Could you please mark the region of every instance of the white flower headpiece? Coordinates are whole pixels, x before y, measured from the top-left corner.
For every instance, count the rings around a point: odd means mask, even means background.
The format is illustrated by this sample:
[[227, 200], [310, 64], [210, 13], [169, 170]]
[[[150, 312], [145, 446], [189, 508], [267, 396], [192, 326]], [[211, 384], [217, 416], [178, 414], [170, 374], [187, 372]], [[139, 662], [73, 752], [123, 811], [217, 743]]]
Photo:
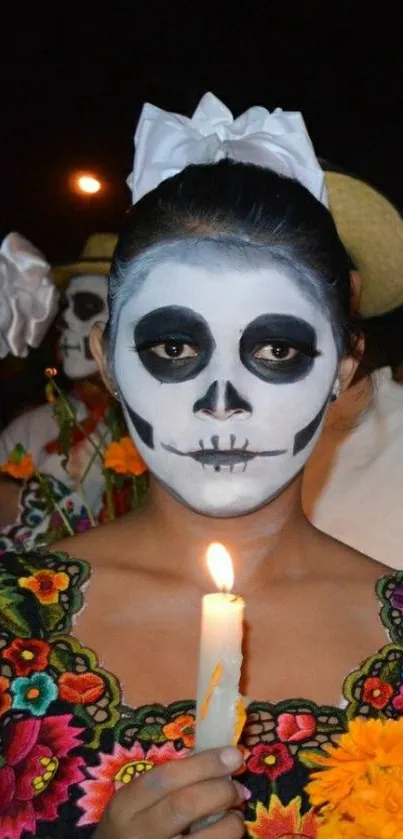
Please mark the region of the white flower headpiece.
[[191, 118], [164, 111], [148, 103], [144, 105], [135, 134], [135, 154], [133, 171], [127, 181], [132, 191], [133, 204], [137, 203], [141, 197], [155, 188], [163, 181], [175, 175], [191, 164], [213, 163], [227, 157], [236, 161], [253, 163], [272, 169], [278, 173], [296, 179], [324, 204], [328, 205], [324, 174], [319, 164], [302, 116], [299, 112], [285, 112], [278, 108], [272, 113], [261, 107], [252, 107], [235, 120], [229, 109], [211, 93], [205, 93]]
[[20, 234], [13, 232], [7, 235], [1, 244], [0, 251], [0, 358], [4, 358], [9, 353], [18, 357], [26, 357], [30, 347], [38, 347], [58, 310], [59, 294], [52, 281], [50, 266], [40, 251]]

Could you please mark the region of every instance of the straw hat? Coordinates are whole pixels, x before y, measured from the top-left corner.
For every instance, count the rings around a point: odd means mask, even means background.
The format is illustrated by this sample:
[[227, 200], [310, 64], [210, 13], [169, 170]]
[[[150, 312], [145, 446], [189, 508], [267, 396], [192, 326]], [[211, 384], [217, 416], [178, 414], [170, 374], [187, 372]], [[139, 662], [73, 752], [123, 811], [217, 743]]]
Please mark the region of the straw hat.
[[78, 275], [87, 274], [100, 275], [104, 276], [109, 274], [110, 267], [114, 250], [117, 242], [117, 235], [110, 233], [96, 233], [89, 237], [83, 249], [80, 259], [76, 262], [56, 266], [51, 270], [57, 286], [64, 288], [72, 277]]
[[361, 276], [362, 282], [362, 294], [360, 304], [360, 311], [364, 318], [383, 314], [403, 305], [403, 220], [400, 214], [386, 198], [366, 183], [352, 176], [336, 171], [325, 171], [329, 197], [329, 204], [340, 238]]

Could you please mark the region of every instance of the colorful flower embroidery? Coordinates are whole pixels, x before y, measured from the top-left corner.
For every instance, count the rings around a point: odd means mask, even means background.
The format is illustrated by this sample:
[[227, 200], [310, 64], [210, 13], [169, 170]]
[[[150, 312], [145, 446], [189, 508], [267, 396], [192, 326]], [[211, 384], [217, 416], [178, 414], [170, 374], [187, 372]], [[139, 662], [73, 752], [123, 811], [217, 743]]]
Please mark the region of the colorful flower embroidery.
[[10, 708], [12, 703], [11, 697], [9, 693], [10, 681], [5, 677], [0, 677], [0, 717], [4, 715]]
[[277, 723], [277, 733], [280, 740], [287, 742], [299, 742], [311, 738], [314, 734], [316, 730], [316, 721], [312, 714], [298, 714], [284, 713], [279, 715]]
[[195, 720], [193, 716], [189, 715], [181, 715], [174, 719], [174, 721], [163, 726], [162, 731], [168, 740], [176, 741], [177, 740], [181, 740], [185, 747], [191, 748], [194, 746], [195, 738]]
[[388, 683], [376, 677], [369, 677], [364, 681], [363, 690], [363, 701], [380, 710], [386, 706], [394, 692], [393, 687]]
[[48, 664], [50, 648], [48, 643], [37, 639], [22, 639], [18, 638], [13, 640], [10, 646], [3, 651], [3, 657], [12, 664], [17, 676], [29, 676], [32, 672], [45, 670]]
[[59, 694], [61, 699], [74, 704], [84, 705], [96, 702], [104, 692], [105, 686], [101, 677], [94, 673], [77, 674], [66, 672], [61, 675], [58, 682], [59, 690]]
[[397, 696], [392, 700], [392, 704], [395, 710], [399, 712], [403, 712], [403, 685], [400, 685], [399, 692]]
[[52, 822], [57, 819], [60, 805], [69, 800], [70, 787], [83, 779], [83, 758], [71, 755], [71, 751], [80, 743], [80, 736], [82, 729], [70, 727], [71, 715], [47, 717], [42, 720], [30, 719], [12, 722], [5, 728], [4, 735], [3, 762], [0, 768], [0, 836], [4, 839], [20, 839], [25, 830], [32, 835], [36, 835], [38, 825], [44, 821]]
[[317, 832], [317, 820], [312, 810], [302, 815], [301, 810], [301, 797], [295, 797], [285, 806], [277, 796], [273, 794], [270, 799], [269, 807], [267, 808], [259, 801], [256, 806], [256, 821], [246, 821], [245, 826], [251, 839], [287, 839], [293, 837], [303, 837], [303, 839], [315, 839]]
[[17, 710], [27, 711], [36, 716], [43, 716], [46, 712], [49, 706], [57, 697], [58, 693], [57, 686], [48, 674], [44, 673], [37, 673], [27, 677], [20, 677], [15, 679], [11, 685], [11, 691], [14, 696], [12, 707]]
[[287, 748], [283, 743], [275, 743], [271, 745], [260, 744], [254, 747], [247, 763], [248, 770], [256, 774], [266, 774], [271, 781], [275, 781], [279, 776], [289, 771], [294, 766], [294, 761]]
[[139, 743], [135, 742], [131, 749], [126, 749], [116, 743], [112, 754], [99, 754], [99, 766], [87, 768], [92, 780], [85, 780], [81, 785], [84, 794], [78, 803], [84, 814], [78, 822], [79, 826], [97, 824], [114, 793], [122, 784], [127, 783], [156, 766], [163, 764], [171, 760], [184, 757], [189, 753], [186, 749], [178, 753], [172, 743], [166, 743], [161, 746], [152, 745], [146, 752]]
[[32, 576], [19, 578], [18, 583], [20, 587], [31, 591], [42, 605], [50, 605], [58, 603], [60, 592], [66, 590], [69, 585], [69, 578], [67, 574], [63, 572], [56, 573], [51, 570], [41, 570], [34, 573]]

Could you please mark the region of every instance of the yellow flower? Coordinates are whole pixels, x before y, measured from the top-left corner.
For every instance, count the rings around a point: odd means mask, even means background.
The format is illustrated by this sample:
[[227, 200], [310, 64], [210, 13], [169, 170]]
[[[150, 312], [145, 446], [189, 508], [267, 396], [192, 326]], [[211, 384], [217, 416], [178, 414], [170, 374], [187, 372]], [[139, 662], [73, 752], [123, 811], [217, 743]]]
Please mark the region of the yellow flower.
[[306, 788], [313, 806], [321, 806], [326, 803], [331, 807], [337, 807], [351, 792], [357, 782], [367, 777], [367, 773], [376, 766], [387, 768], [399, 766], [403, 767], [403, 719], [383, 721], [378, 719], [366, 719], [358, 718], [350, 722], [347, 732], [341, 736], [336, 746], [325, 746], [326, 756], [315, 755], [313, 759], [322, 769], [311, 776], [312, 779]]
[[120, 474], [126, 474], [130, 473], [139, 476], [143, 474], [147, 468], [136, 449], [130, 437], [127, 436], [122, 438], [119, 442], [113, 442], [108, 445], [104, 454], [104, 466]]
[[42, 605], [50, 605], [58, 603], [59, 599], [59, 595], [61, 591], [65, 591], [69, 585], [69, 576], [63, 572], [55, 572], [51, 570], [45, 569], [32, 574], [32, 576], [19, 578], [17, 583], [20, 587], [31, 591]]
[[17, 444], [11, 453], [7, 462], [0, 466], [0, 472], [11, 476], [18, 479], [29, 479], [35, 473], [35, 468], [32, 457], [31, 455], [26, 453], [24, 448], [21, 444]]
[[312, 805], [319, 808], [320, 824], [318, 831], [318, 839], [387, 839], [403, 839], [403, 720], [366, 720], [358, 718], [349, 724], [348, 731], [340, 737], [338, 745], [326, 747], [326, 756], [315, 755], [314, 759], [323, 769], [314, 773], [307, 789]]

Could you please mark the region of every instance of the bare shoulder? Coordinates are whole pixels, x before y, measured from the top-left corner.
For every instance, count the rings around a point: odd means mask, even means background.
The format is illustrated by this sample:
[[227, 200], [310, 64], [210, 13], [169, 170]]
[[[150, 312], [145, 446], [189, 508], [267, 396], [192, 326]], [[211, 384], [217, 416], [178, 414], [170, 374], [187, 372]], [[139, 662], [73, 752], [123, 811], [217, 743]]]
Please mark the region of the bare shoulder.
[[332, 573], [342, 580], [359, 581], [371, 583], [375, 582], [383, 576], [396, 573], [396, 569], [387, 566], [349, 546], [320, 531], [316, 531], [316, 551], [320, 551], [323, 557], [323, 563], [329, 565], [332, 569]]
[[144, 553], [148, 537], [147, 528], [141, 514], [129, 514], [113, 522], [101, 525], [83, 533], [64, 539], [52, 545], [52, 550], [64, 552], [78, 559], [83, 559], [95, 567], [107, 567], [112, 565], [116, 568], [129, 565], [133, 568], [136, 564], [136, 559]]

